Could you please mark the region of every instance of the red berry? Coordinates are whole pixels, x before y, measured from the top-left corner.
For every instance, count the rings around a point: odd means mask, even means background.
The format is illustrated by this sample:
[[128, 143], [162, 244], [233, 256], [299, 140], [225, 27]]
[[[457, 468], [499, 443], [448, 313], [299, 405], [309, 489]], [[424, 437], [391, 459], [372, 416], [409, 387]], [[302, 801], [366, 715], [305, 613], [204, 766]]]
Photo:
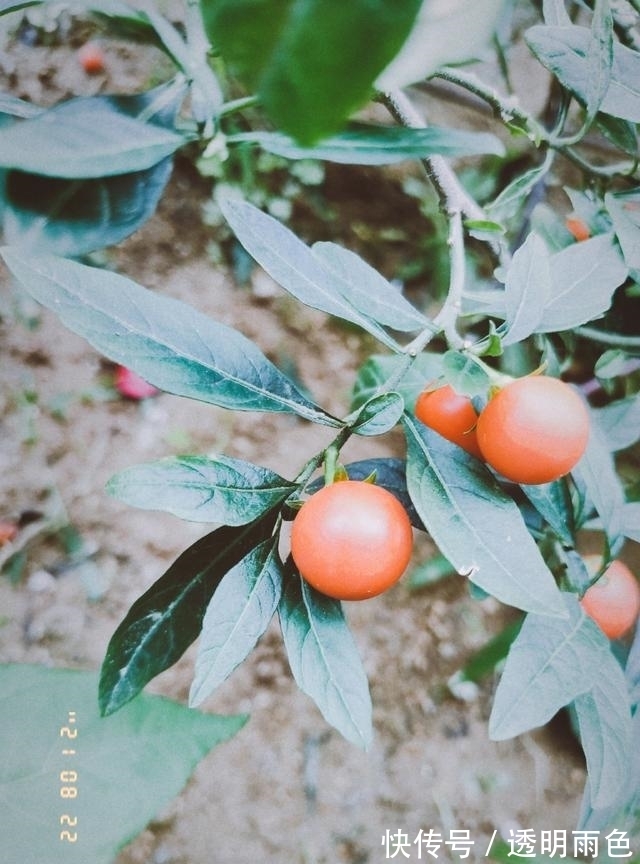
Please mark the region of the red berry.
[[118, 366], [115, 373], [114, 383], [116, 388], [121, 395], [132, 400], [141, 400], [158, 395], [161, 391], [157, 388], [149, 383], [136, 373], [124, 366]]
[[77, 52], [78, 59], [82, 67], [86, 73], [92, 75], [102, 73], [105, 69], [105, 56], [102, 48], [97, 42], [87, 42]]

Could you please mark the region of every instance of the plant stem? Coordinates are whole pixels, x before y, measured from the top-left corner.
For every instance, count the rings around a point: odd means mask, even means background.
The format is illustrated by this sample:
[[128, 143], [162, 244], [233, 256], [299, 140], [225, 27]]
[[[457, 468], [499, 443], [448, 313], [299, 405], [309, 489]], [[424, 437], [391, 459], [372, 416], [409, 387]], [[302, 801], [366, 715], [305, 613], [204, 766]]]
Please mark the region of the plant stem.
[[[466, 192], [444, 158], [440, 156], [432, 156], [421, 160], [426, 172], [438, 195], [443, 212], [448, 216], [452, 213], [457, 211], [474, 220], [482, 220], [486, 217], [481, 207]], [[408, 97], [401, 91], [393, 91], [380, 94], [379, 99], [393, 117], [404, 127], [417, 129], [426, 127], [427, 125]]]
[[327, 453], [338, 454], [346, 442], [352, 436], [352, 429], [348, 426], [344, 426], [340, 430], [331, 443], [324, 449], [309, 459], [296, 477], [294, 481], [299, 487], [303, 487], [309, 480], [313, 474], [322, 464], [326, 457]]
[[489, 105], [497, 116], [505, 123], [515, 123], [537, 144], [547, 140], [547, 134], [544, 128], [537, 122], [533, 116], [521, 108], [515, 97], [505, 97], [492, 87], [486, 84], [474, 74], [448, 67], [442, 67], [433, 76], [460, 86], [481, 99]]
[[608, 333], [592, 327], [584, 326], [576, 328], [575, 332], [582, 337], [602, 344], [615, 346], [621, 348], [637, 349], [640, 348], [640, 337], [636, 336], [627, 336], [622, 334]]
[[259, 105], [259, 99], [257, 95], [250, 96], [239, 98], [225, 103], [221, 108], [219, 112], [219, 117], [223, 117], [242, 110]]

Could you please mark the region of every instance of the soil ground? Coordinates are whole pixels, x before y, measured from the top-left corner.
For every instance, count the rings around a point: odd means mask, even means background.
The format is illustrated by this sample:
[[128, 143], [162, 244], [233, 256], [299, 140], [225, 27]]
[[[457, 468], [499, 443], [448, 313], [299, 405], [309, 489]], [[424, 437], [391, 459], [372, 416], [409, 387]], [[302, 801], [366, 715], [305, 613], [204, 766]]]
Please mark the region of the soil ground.
[[[376, 738], [371, 752], [362, 753], [329, 729], [311, 702], [298, 692], [288, 670], [277, 626], [272, 626], [249, 659], [203, 707], [219, 713], [250, 712], [251, 720], [235, 738], [215, 750], [201, 763], [182, 794], [119, 855], [116, 864], [293, 864], [377, 864], [385, 859], [383, 834], [400, 829], [414, 839], [420, 830], [468, 829], [475, 844], [471, 859], [482, 860], [494, 828], [507, 837], [516, 828], [571, 830], [575, 825], [585, 776], [582, 759], [563, 721], [512, 741], [491, 743], [486, 729], [495, 679], [487, 680], [466, 699], [456, 698], [447, 687], [448, 679], [509, 617], [496, 602], [471, 600], [465, 580], [456, 577], [423, 591], [411, 591], [406, 579], [381, 598], [348, 605], [347, 614], [371, 682]], [[23, 301], [19, 318], [6, 274], [2, 284], [0, 517], [64, 511], [90, 554], [74, 566], [60, 566], [60, 548], [45, 539], [32, 541], [25, 571], [18, 583], [0, 580], [0, 660], [98, 669], [111, 634], [133, 601], [156, 580], [179, 553], [207, 529], [168, 516], [131, 510], [104, 494], [105, 481], [124, 467], [175, 453], [223, 451], [291, 476], [326, 440], [326, 431], [289, 418], [231, 413], [164, 394], [144, 404], [99, 398], [110, 368], [85, 342], [66, 331], [55, 317]], [[320, 403], [340, 415], [347, 409], [350, 385], [366, 346], [357, 335], [292, 302], [257, 273], [246, 287], [237, 286], [227, 266], [213, 265], [206, 249], [213, 236], [201, 218], [208, 190], [187, 160], [180, 160], [158, 212], [141, 231], [108, 255], [108, 264], [151, 289], [177, 297], [248, 335], [276, 362], [296, 361], [298, 373]], [[0, 58], [5, 89], [42, 104], [77, 93], [134, 90], [153, 70], [154, 60], [125, 44], [108, 46], [108, 74], [87, 79], [68, 46], [10, 44]], [[148, 688], [185, 702], [193, 672], [194, 648]], [[401, 454], [401, 440], [392, 435], [381, 441], [360, 440], [350, 445], [344, 458]], [[352, 196], [344, 202], [343, 226], [369, 216], [366, 203], [358, 215]], [[363, 201], [367, 201], [367, 173], [359, 173], [333, 187], [351, 190], [360, 181]], [[435, 551], [423, 537], [417, 543], [416, 562]], [[27, 328], [24, 316], [37, 316], [37, 327]]]

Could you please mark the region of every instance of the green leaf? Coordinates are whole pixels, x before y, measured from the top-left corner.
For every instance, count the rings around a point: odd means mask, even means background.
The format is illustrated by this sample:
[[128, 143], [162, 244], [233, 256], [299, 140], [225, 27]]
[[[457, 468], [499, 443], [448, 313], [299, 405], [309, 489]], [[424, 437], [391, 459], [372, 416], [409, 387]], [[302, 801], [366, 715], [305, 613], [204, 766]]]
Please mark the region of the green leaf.
[[583, 483], [588, 498], [600, 517], [610, 550], [614, 551], [620, 548], [623, 536], [622, 517], [624, 502], [624, 491], [611, 454], [597, 424], [592, 424], [587, 449], [577, 466], [573, 470], [573, 474]]
[[442, 356], [443, 372], [448, 382], [454, 389], [458, 393], [469, 396], [486, 395], [490, 385], [490, 380], [486, 371], [477, 358], [472, 355], [454, 350], [449, 350]]
[[[170, 177], [173, 163], [170, 155], [147, 169], [114, 176], [71, 180], [13, 170], [6, 173], [5, 186], [4, 233], [8, 244], [18, 243], [34, 249], [72, 257], [84, 255], [93, 250], [116, 244], [139, 228], [153, 213]], [[111, 99], [117, 108], [134, 117], [148, 112], [162, 128], [171, 129], [186, 92], [186, 85], [180, 81], [173, 81], [144, 93]]]
[[341, 281], [334, 270], [329, 268], [316, 254], [291, 231], [275, 219], [247, 202], [224, 198], [219, 202], [224, 215], [237, 238], [247, 251], [278, 284], [304, 304], [357, 325], [369, 332], [390, 348], [397, 351], [397, 344], [377, 323], [353, 305], [348, 297], [352, 289], [348, 282]]
[[640, 190], [636, 188], [630, 192], [610, 193], [605, 194], [605, 204], [613, 223], [613, 227], [619, 243], [621, 247], [625, 262], [629, 269], [640, 273]]
[[344, 617], [340, 602], [319, 593], [293, 572], [288, 574], [279, 608], [280, 619], [284, 642], [292, 673], [299, 688], [314, 701], [328, 723], [333, 726], [348, 740], [366, 750], [372, 743], [372, 709], [367, 679], [354, 642]]
[[25, 119], [36, 116], [46, 110], [32, 103], [6, 93], [0, 94], [0, 113], [13, 117]]
[[184, 136], [155, 122], [147, 122], [131, 114], [131, 102], [124, 97], [96, 96], [75, 98], [59, 104], [30, 118], [18, 121], [0, 130], [0, 166], [39, 175], [72, 179], [100, 178], [147, 170], [172, 154], [187, 142]]
[[[351, 407], [353, 411], [379, 393], [379, 388], [407, 366], [407, 358], [403, 356], [371, 355], [359, 369], [352, 394]], [[408, 408], [412, 408], [418, 396], [427, 385], [434, 382], [442, 373], [442, 356], [424, 352], [415, 357], [396, 385], [395, 390], [401, 394]]]
[[545, 724], [562, 708], [575, 701], [583, 744], [588, 765], [594, 806], [605, 806], [616, 798], [625, 781], [628, 761], [631, 750], [631, 715], [624, 674], [610, 647], [609, 641], [596, 624], [582, 611], [576, 594], [563, 594], [569, 618], [562, 620], [528, 614], [509, 653], [502, 677], [496, 692], [488, 731], [493, 740], [504, 740]]
[[258, 145], [266, 151], [288, 159], [314, 159], [353, 165], [389, 165], [409, 159], [421, 159], [436, 155], [451, 157], [491, 154], [500, 156], [504, 155], [504, 144], [492, 134], [431, 126], [427, 128], [411, 129], [389, 126], [377, 126], [353, 123], [344, 131], [323, 140], [311, 147], [301, 147], [290, 137], [281, 133], [260, 130], [231, 134], [226, 139], [228, 144], [250, 143]]
[[640, 502], [628, 502], [623, 505], [621, 515], [621, 530], [624, 536], [636, 542], [640, 543]]
[[[111, 864], [120, 849], [131, 840], [180, 793], [197, 764], [210, 750], [235, 734], [245, 724], [247, 717], [203, 714], [161, 697], [143, 695], [112, 718], [100, 718], [96, 699], [97, 674], [89, 672], [24, 665], [0, 666], [0, 719], [4, 732], [0, 759], [4, 814], [13, 827], [3, 839], [3, 854], [6, 861], [44, 864]], [[77, 796], [62, 798], [59, 791], [64, 787], [77, 789]], [[63, 772], [74, 772], [76, 780], [62, 781]]]
[[624, 450], [640, 440], [640, 394], [615, 401], [602, 408], [592, 410], [592, 416], [598, 426], [605, 437], [608, 448], [613, 451]]
[[613, 62], [613, 21], [609, 4], [609, 0], [595, 0], [590, 32], [591, 36], [587, 49], [586, 62], [587, 69], [586, 110], [585, 126], [589, 126], [593, 121], [601, 106], [610, 86], [611, 78], [611, 69]]
[[212, 694], [215, 690], [249, 654], [268, 626], [278, 606], [282, 591], [282, 566], [278, 556], [277, 537], [265, 541], [256, 547], [225, 575], [210, 601], [204, 617], [195, 667], [195, 675], [190, 691], [189, 702], [192, 707], [198, 705]]
[[312, 248], [312, 253], [337, 277], [336, 286], [346, 300], [363, 314], [380, 324], [404, 332], [412, 332], [429, 326], [430, 321], [409, 302], [401, 293], [398, 287], [393, 285], [355, 253], [332, 242], [316, 242]]
[[523, 623], [522, 618], [508, 625], [476, 652], [466, 663], [459, 672], [459, 679], [478, 683], [488, 675], [492, 674], [500, 663], [506, 658], [511, 647], [518, 635]]
[[271, 533], [276, 518], [270, 514], [258, 521], [245, 526], [220, 528], [200, 539], [179, 556], [159, 580], [135, 602], [111, 638], [102, 667], [99, 694], [102, 715], [112, 714], [136, 696], [149, 681], [176, 662], [199, 634], [207, 607], [222, 578]]
[[353, 431], [362, 436], [375, 436], [385, 434], [395, 427], [401, 419], [404, 409], [404, 401], [401, 395], [395, 392], [388, 392], [371, 398], [361, 409], [353, 426]]
[[404, 423], [408, 449], [407, 484], [411, 498], [421, 519], [441, 551], [461, 574], [466, 574], [473, 583], [505, 603], [527, 611], [535, 611], [544, 615], [565, 617], [561, 595], [513, 500], [504, 493], [486, 467], [459, 447], [450, 443], [409, 415], [405, 415]]
[[490, 219], [500, 222], [508, 220], [515, 216], [517, 212], [527, 199], [531, 192], [550, 170], [553, 160], [551, 151], [542, 164], [531, 169], [518, 176], [505, 187], [496, 198], [485, 207], [485, 212]]
[[430, 77], [439, 67], [468, 62], [483, 56], [489, 47], [504, 7], [504, 0], [459, 0], [443, 3], [424, 0], [413, 28], [401, 50], [376, 82], [377, 88], [383, 91], [398, 89]]
[[[589, 50], [592, 43], [592, 34], [588, 28], [577, 26], [557, 26], [537, 25], [527, 30], [525, 36], [528, 45], [543, 65], [555, 75], [564, 87], [568, 88], [583, 104], [588, 105], [591, 91]], [[600, 111], [636, 123], [640, 122], [640, 53], [614, 41], [609, 84], [600, 104]]]
[[277, 126], [304, 144], [310, 144], [337, 130], [348, 116], [368, 100], [375, 79], [395, 55], [408, 35], [420, 5], [420, 0], [407, 0], [401, 4], [387, 0], [352, 0], [348, 3], [327, 3], [320, 0], [280, 0], [276, 3], [252, 0], [202, 0], [203, 15], [210, 39], [221, 52], [232, 72], [256, 87], [266, 111]]
[[40, 5], [47, 0], [0, 0], [0, 15], [2, 15], [23, 9], [35, 5]]
[[215, 523], [236, 526], [251, 522], [283, 501], [297, 487], [270, 470], [242, 460], [219, 454], [214, 456], [184, 456], [168, 457], [155, 462], [130, 467], [112, 477], [106, 487], [110, 494], [132, 506], [145, 509], [166, 511], [186, 520]]
[[589, 693], [579, 696], [574, 703], [582, 745], [586, 757], [592, 803], [594, 808], [606, 807], [620, 798], [620, 790], [624, 787], [632, 752], [631, 717], [628, 692], [624, 676], [615, 660], [607, 663], [606, 675], [600, 675]]
[[570, 493], [565, 478], [550, 483], [534, 485], [521, 485], [522, 489], [527, 498], [555, 533], [562, 543], [572, 547], [575, 543], [575, 522]]
[[554, 254], [550, 257], [551, 289], [540, 324], [535, 332], [556, 332], [571, 329], [601, 316], [610, 306], [614, 292], [626, 279], [628, 271], [611, 234], [602, 234], [587, 240], [573, 244]]
[[[617, 800], [605, 807], [594, 808], [590, 779], [588, 778], [584, 793], [579, 821], [577, 826], [577, 830], [609, 831], [614, 824], [619, 831], [625, 829], [633, 834], [637, 831], [640, 808], [640, 787], [637, 780], [640, 775], [640, 749], [634, 745], [626, 754], [625, 782], [619, 787]], [[640, 740], [640, 712], [635, 711], [631, 723], [631, 737], [633, 742]], [[637, 862], [637, 858], [626, 860]]]
[[562, 599], [569, 616], [563, 618], [554, 618], [531, 613], [525, 619], [519, 634], [511, 647], [495, 696], [489, 724], [489, 733], [492, 740], [505, 740], [545, 724], [563, 707], [568, 705], [579, 696], [590, 692], [597, 680], [617, 667], [617, 674], [622, 672], [610, 649], [609, 642], [597, 625], [583, 612], [576, 595], [563, 593]]
[[128, 278], [53, 256], [38, 256], [13, 248], [4, 248], [1, 254], [12, 273], [35, 299], [55, 312], [66, 326], [83, 337], [113, 361], [130, 367], [150, 383], [163, 390], [230, 409], [296, 413], [308, 419], [334, 426], [339, 424], [307, 399], [260, 351], [249, 339], [233, 329], [207, 317], [193, 308], [173, 298], [149, 291]]
[[4, 231], [7, 242], [63, 256], [78, 257], [98, 249], [117, 244], [140, 228], [154, 213], [171, 174], [172, 160], [167, 158], [146, 171], [87, 181], [70, 181], [14, 171], [8, 173], [5, 186], [5, 208], [3, 214]]
[[505, 309], [507, 332], [502, 341], [505, 346], [522, 341], [535, 332], [543, 320], [545, 309], [551, 290], [551, 278], [550, 257], [545, 243], [535, 232], [531, 232], [514, 254], [505, 276]]

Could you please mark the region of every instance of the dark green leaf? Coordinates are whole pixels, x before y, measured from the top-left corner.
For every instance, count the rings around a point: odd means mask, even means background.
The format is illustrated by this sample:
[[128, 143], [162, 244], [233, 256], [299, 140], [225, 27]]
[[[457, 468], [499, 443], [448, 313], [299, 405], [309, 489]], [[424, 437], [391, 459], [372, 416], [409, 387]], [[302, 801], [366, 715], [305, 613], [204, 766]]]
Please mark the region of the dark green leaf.
[[615, 289], [625, 281], [628, 272], [611, 234], [602, 234], [588, 240], [573, 244], [550, 257], [551, 289], [540, 324], [535, 332], [556, 332], [574, 328], [602, 315], [610, 306]]
[[297, 487], [268, 469], [224, 455], [210, 456], [184, 456], [168, 457], [155, 462], [130, 467], [112, 477], [107, 484], [107, 491], [127, 504], [144, 509], [166, 511], [186, 520], [215, 523], [236, 526], [251, 522], [280, 503]]
[[212, 597], [204, 617], [195, 667], [195, 674], [190, 692], [189, 701], [192, 706], [200, 704], [216, 689], [249, 654], [268, 626], [278, 606], [282, 591], [282, 566], [278, 556], [277, 537], [265, 541], [255, 548], [226, 574]]
[[279, 613], [284, 642], [292, 673], [299, 688], [313, 700], [329, 724], [333, 726], [348, 740], [367, 750], [372, 742], [372, 709], [367, 679], [339, 602], [316, 591], [293, 572], [288, 574], [280, 604]]
[[78, 257], [98, 249], [117, 244], [140, 228], [154, 213], [171, 174], [172, 160], [168, 158], [146, 171], [87, 181], [70, 181], [13, 171], [8, 173], [5, 190], [4, 231], [8, 243], [21, 245], [63, 256]]
[[[145, 170], [98, 178], [69, 180], [59, 177], [48, 177], [22, 171], [9, 171], [6, 178], [4, 222], [5, 236], [9, 244], [15, 243], [65, 256], [78, 257], [94, 250], [118, 243], [135, 231], [152, 215], [171, 175], [172, 157], [168, 156]], [[131, 97], [112, 97], [112, 104], [128, 115], [135, 117], [145, 112], [152, 112], [155, 123], [171, 129], [186, 92], [186, 85], [177, 81]]]
[[638, 137], [635, 124], [613, 117], [609, 115], [599, 114], [596, 119], [596, 125], [605, 137], [615, 146], [620, 149], [629, 156], [636, 157], [638, 153]]
[[377, 323], [351, 303], [349, 296], [352, 289], [349, 283], [341, 280], [317, 255], [291, 231], [275, 219], [247, 202], [225, 198], [220, 203], [222, 212], [238, 239], [250, 255], [271, 275], [274, 280], [301, 302], [311, 307], [351, 322], [365, 329], [387, 346], [397, 351], [397, 344]]
[[399, 50], [410, 31], [421, 0], [409, 0], [401, 4], [387, 0], [352, 0], [348, 3], [327, 3], [320, 0], [279, 0], [275, 3], [262, 0], [202, 0], [204, 20], [213, 45], [220, 50], [232, 71], [257, 89], [267, 112], [278, 127], [307, 146], [338, 130], [346, 118], [369, 99], [375, 79]]
[[[551, 26], [537, 25], [527, 30], [525, 37], [528, 45], [547, 69], [584, 104], [588, 104], [591, 85], [589, 74], [589, 49], [593, 36], [588, 28], [577, 26]], [[600, 111], [636, 123], [640, 122], [640, 53], [614, 41], [609, 85], [600, 104]]]
[[640, 440], [640, 393], [626, 398], [615, 401], [602, 408], [592, 410], [592, 416], [604, 435], [609, 449], [613, 451], [624, 450]]
[[508, 625], [474, 654], [460, 670], [460, 679], [477, 683], [487, 676], [493, 673], [498, 665], [505, 659], [522, 626], [524, 620], [520, 619]]
[[407, 407], [412, 409], [418, 396], [426, 386], [434, 382], [442, 374], [442, 359], [440, 355], [425, 353], [421, 353], [408, 365], [406, 356], [371, 355], [359, 370], [353, 389], [351, 408], [355, 410], [379, 392], [379, 387], [384, 386], [387, 381], [401, 371], [404, 371], [398, 382], [394, 387], [403, 397]]
[[306, 398], [260, 351], [252, 342], [234, 329], [215, 321], [176, 299], [155, 293], [122, 276], [52, 256], [37, 256], [12, 248], [4, 248], [2, 255], [12, 273], [35, 299], [55, 311], [67, 327], [85, 338], [98, 350], [114, 361], [131, 367], [148, 382], [163, 390], [235, 410], [257, 410], [296, 413], [308, 419], [332, 425], [339, 425]]
[[522, 341], [535, 332], [543, 320], [545, 307], [551, 291], [550, 257], [545, 243], [535, 232], [531, 232], [521, 246], [516, 250], [506, 273], [505, 282], [505, 309], [507, 332], [502, 341], [505, 346]]
[[147, 122], [130, 114], [124, 101], [115, 97], [97, 96], [75, 98], [59, 104], [28, 119], [20, 120], [0, 130], [0, 166], [33, 174], [70, 179], [100, 178], [147, 170], [160, 162], [185, 144], [186, 137], [155, 122]]
[[354, 433], [365, 436], [373, 436], [385, 434], [395, 427], [400, 420], [404, 410], [404, 401], [401, 395], [395, 392], [389, 392], [371, 398], [361, 409], [353, 426]]
[[2, 15], [23, 9], [31, 6], [40, 5], [47, 0], [0, 0], [0, 15]]
[[[235, 734], [245, 724], [247, 717], [203, 714], [161, 697], [143, 695], [113, 717], [100, 718], [96, 699], [97, 675], [91, 672], [24, 665], [0, 666], [0, 722], [4, 730], [0, 752], [0, 776], [5, 814], [13, 826], [3, 839], [3, 856], [6, 861], [44, 864], [112, 864], [119, 850], [165, 810], [169, 802], [180, 793], [195, 767], [210, 750]], [[74, 798], [60, 796], [65, 771], [74, 772], [78, 780], [65, 784], [79, 792]], [[60, 814], [67, 814], [77, 822], [69, 825], [69, 843], [61, 833], [66, 827]]]
[[380, 324], [404, 332], [412, 332], [429, 326], [429, 320], [412, 305], [401, 293], [399, 288], [393, 285], [355, 253], [332, 242], [316, 242], [312, 248], [312, 252], [337, 278], [336, 287], [348, 302], [363, 314]]
[[247, 143], [259, 145], [262, 149], [288, 159], [314, 159], [353, 165], [389, 165], [409, 159], [421, 159], [437, 154], [453, 157], [485, 154], [504, 155], [504, 147], [499, 139], [491, 134], [429, 126], [423, 129], [409, 129], [396, 127], [352, 124], [347, 130], [325, 139], [311, 147], [301, 147], [290, 137], [281, 133], [257, 130], [229, 135], [227, 139], [228, 144]]
[[111, 638], [102, 667], [99, 696], [102, 715], [112, 714], [136, 696], [149, 681], [176, 662], [199, 634], [207, 606], [224, 575], [270, 535], [275, 520], [272, 514], [257, 522], [241, 527], [222, 527], [200, 539], [179, 556], [160, 579], [135, 602]]
[[573, 546], [575, 542], [575, 529], [573, 509], [569, 490], [565, 480], [561, 479], [551, 483], [535, 485], [525, 485], [521, 487], [527, 498], [555, 533], [562, 543], [568, 546]]
[[565, 613], [561, 595], [513, 500], [504, 493], [486, 467], [459, 447], [450, 443], [408, 414], [404, 421], [408, 449], [407, 484], [414, 505], [425, 526], [442, 552], [461, 574], [465, 574], [474, 583], [503, 602], [526, 611], [536, 611], [545, 615], [564, 617]]

